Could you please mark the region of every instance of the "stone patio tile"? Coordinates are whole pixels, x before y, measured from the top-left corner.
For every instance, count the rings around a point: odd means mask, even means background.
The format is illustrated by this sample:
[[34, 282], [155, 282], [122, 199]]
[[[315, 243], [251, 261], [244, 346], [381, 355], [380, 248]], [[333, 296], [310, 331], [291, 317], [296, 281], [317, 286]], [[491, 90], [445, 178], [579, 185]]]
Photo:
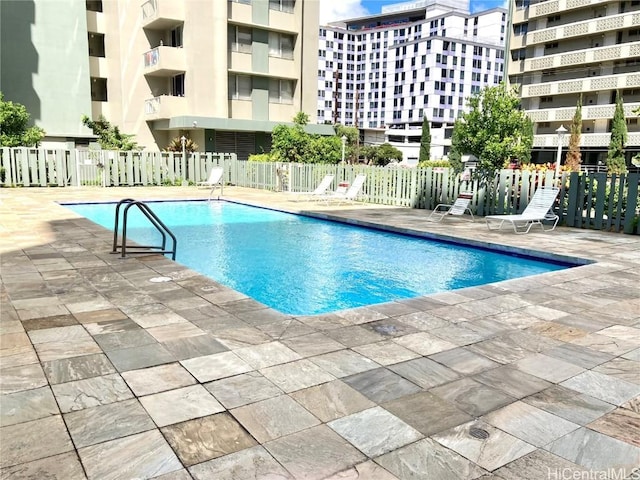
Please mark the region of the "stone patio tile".
[[315, 364], [305, 359], [271, 367], [260, 370], [262, 374], [285, 392], [288, 393], [330, 381], [336, 378], [323, 370]]
[[122, 320], [113, 320], [103, 321], [96, 323], [85, 323], [84, 326], [91, 335], [107, 334], [112, 333], [117, 333], [137, 330], [141, 330], [141, 327], [130, 319], [126, 319]]
[[156, 327], [147, 329], [147, 332], [155, 338], [159, 342], [164, 342], [190, 337], [202, 335], [206, 333], [205, 331], [191, 323], [179, 323]]
[[[543, 321], [555, 321], [566, 317], [570, 314], [566, 311], [561, 310], [542, 305], [533, 305], [523, 308], [522, 311], [525, 314]], [[558, 300], [554, 304], [559, 305], [560, 301]]]
[[571, 314], [555, 320], [555, 322], [565, 325], [577, 328], [590, 333], [598, 331], [614, 324], [615, 322], [605, 318], [600, 314], [595, 314], [589, 311], [582, 311], [579, 313]]
[[411, 326], [420, 331], [430, 331], [437, 328], [448, 326], [450, 323], [442, 318], [432, 315], [425, 311], [421, 311], [393, 317], [398, 321]]
[[69, 326], [51, 328], [34, 330], [29, 332], [29, 338], [34, 345], [37, 344], [52, 342], [72, 341], [81, 340], [86, 340], [91, 338], [82, 325], [73, 325]]
[[[235, 349], [255, 345], [264, 344], [272, 341], [273, 339], [267, 334], [254, 327], [244, 326], [237, 328], [227, 329], [223, 331], [218, 331], [214, 332], [218, 341], [230, 349]], [[245, 325], [243, 322], [241, 325]]]
[[622, 409], [623, 408], [627, 409], [636, 413], [640, 413], [640, 396], [639, 396], [632, 399], [622, 405]]
[[361, 326], [371, 331], [388, 338], [392, 338], [404, 336], [419, 332], [419, 330], [405, 323], [392, 318], [386, 318], [384, 319], [362, 324]]
[[341, 343], [337, 342], [325, 334], [320, 332], [317, 332], [283, 340], [282, 343], [303, 357], [313, 356], [343, 349], [344, 347]]
[[180, 469], [182, 470], [177, 470], [166, 474], [154, 477], [154, 480], [193, 480], [193, 478], [186, 469]]
[[436, 362], [427, 358], [419, 358], [387, 367], [392, 371], [421, 387], [426, 389], [458, 379], [460, 375], [454, 371]]
[[225, 410], [220, 404], [205, 388], [200, 385], [190, 386], [138, 398], [157, 426], [161, 427], [221, 412]]
[[587, 369], [593, 368], [598, 365], [606, 362], [612, 359], [613, 356], [593, 349], [573, 344], [565, 344], [560, 346], [552, 348], [544, 352], [545, 355], [554, 357]]
[[483, 384], [475, 381], [470, 378], [463, 378], [432, 389], [429, 392], [438, 396], [452, 403], [461, 410], [475, 417], [478, 417], [503, 406], [515, 401], [514, 398], [500, 391]]
[[122, 376], [136, 396], [142, 396], [183, 387], [195, 384], [196, 381], [189, 372], [177, 363], [173, 363], [137, 370], [133, 370], [122, 373]]
[[17, 367], [32, 364], [40, 362], [35, 351], [31, 345], [27, 346], [18, 347], [15, 349], [5, 349], [0, 352], [0, 369], [3, 370], [13, 367]]
[[17, 465], [3, 469], [2, 474], [2, 479], [23, 480], [37, 480], [41, 479], [52, 480], [87, 480], [76, 453], [74, 452], [69, 452]]
[[76, 447], [79, 448], [154, 429], [155, 425], [147, 413], [136, 399], [132, 399], [85, 409], [65, 414], [64, 419]]
[[292, 476], [277, 462], [273, 458], [262, 446], [256, 446], [233, 453], [190, 467], [189, 470], [194, 479], [199, 480], [209, 480], [211, 479], [224, 480], [263, 479], [284, 480], [293, 480]]
[[259, 369], [293, 361], [302, 358], [299, 354], [279, 342], [276, 341], [268, 343], [249, 347], [241, 348], [233, 351], [255, 369]]
[[109, 322], [124, 320], [128, 318], [122, 311], [116, 308], [109, 308], [111, 309], [96, 310], [77, 312], [74, 313], [74, 317], [82, 324]]
[[533, 325], [527, 329], [527, 332], [541, 335], [564, 342], [572, 342], [572, 341], [586, 336], [589, 332], [575, 327], [553, 322], [542, 321]]
[[226, 351], [229, 349], [217, 341], [213, 335], [207, 334], [187, 337], [168, 341], [162, 343], [169, 352], [178, 360], [182, 360], [214, 354]]
[[187, 467], [248, 448], [255, 446], [256, 442], [237, 422], [228, 412], [195, 419], [162, 428], [162, 432], [182, 462]]
[[416, 308], [405, 302], [394, 301], [391, 302], [373, 305], [367, 308], [368, 309], [382, 314], [391, 317], [396, 317], [416, 312], [420, 308]]
[[73, 451], [73, 445], [60, 415], [56, 415], [40, 419], [0, 428], [0, 439], [0, 469], [15, 465], [28, 462], [63, 453]]
[[577, 424], [586, 425], [591, 422], [616, 408], [611, 404], [595, 398], [561, 386], [553, 386], [549, 388], [523, 399], [524, 402], [551, 413]]
[[400, 345], [394, 341], [386, 340], [388, 341], [379, 342], [371, 344], [354, 347], [352, 349], [379, 364], [385, 366], [417, 358], [421, 355]]
[[236, 352], [224, 352], [183, 360], [180, 363], [195, 377], [202, 383], [207, 382], [248, 372], [252, 370], [252, 367], [239, 357], [236, 353]]
[[628, 360], [621, 358], [617, 358], [602, 364], [594, 368], [593, 371], [604, 374], [636, 384], [640, 384], [640, 362], [636, 361]]
[[336, 341], [347, 347], [352, 347], [377, 342], [388, 338], [363, 326], [355, 325], [326, 331], [325, 333]]
[[[464, 309], [461, 305], [452, 305], [432, 309], [428, 312], [433, 315], [455, 324], [462, 323], [476, 319], [489, 314], [488, 312], [483, 313], [475, 313], [469, 310]], [[471, 301], [467, 297], [464, 301]]]
[[54, 304], [52, 305], [42, 306], [25, 309], [16, 309], [19, 319], [22, 321], [38, 318], [60, 316], [67, 315], [71, 312], [63, 305]]
[[453, 344], [456, 346], [463, 346], [476, 343], [486, 339], [486, 337], [480, 333], [467, 327], [468, 322], [463, 322], [465, 323], [453, 324], [430, 330], [430, 333], [443, 340]]
[[51, 384], [65, 383], [71, 381], [78, 380], [105, 375], [117, 372], [104, 354], [93, 354], [90, 355], [68, 358], [43, 362], [43, 370], [48, 379]]
[[[506, 334], [504, 335], [476, 343], [466, 348], [476, 353], [482, 355], [496, 362], [503, 364], [509, 364], [521, 359], [529, 355], [533, 352], [538, 351], [537, 346], [530, 341], [529, 345], [522, 343], [523, 337], [517, 337], [512, 334]], [[535, 336], [529, 333], [525, 338]]]
[[514, 363], [513, 366], [522, 371], [553, 383], [559, 383], [571, 377], [583, 372], [583, 368], [556, 358], [547, 356], [543, 354], [533, 354], [522, 359]]
[[78, 450], [80, 458], [90, 480], [114, 480], [157, 477], [163, 474], [182, 469], [182, 465], [158, 430], [149, 431], [91, 446], [82, 448]]
[[48, 386], [35, 389], [0, 395], [0, 425], [2, 427], [39, 419], [60, 413], [50, 388]]
[[580, 425], [571, 422], [523, 402], [516, 402], [483, 416], [484, 421], [530, 444], [541, 447], [570, 432], [579, 429]]
[[613, 355], [622, 355], [636, 348], [636, 343], [630, 342], [620, 339], [594, 333], [577, 339], [571, 342], [576, 345], [584, 346], [597, 351]]
[[291, 396], [306, 409], [318, 418], [323, 422], [328, 422], [375, 406], [375, 404], [355, 390], [339, 380], [334, 381], [295, 392]]
[[[535, 450], [535, 447], [484, 422], [475, 420], [435, 435], [431, 437], [446, 447], [451, 449], [485, 469], [491, 471], [500, 467]], [[474, 437], [474, 432], [482, 433]]]
[[443, 340], [436, 336], [426, 332], [420, 332], [394, 339], [394, 342], [421, 355], [429, 355], [456, 348], [459, 345]]
[[[375, 457], [409, 444], [423, 437], [421, 433], [381, 407], [378, 406], [356, 413], [331, 421], [327, 425], [369, 457]], [[370, 434], [375, 431], [375, 435]]]
[[110, 374], [108, 375], [96, 377], [54, 385], [51, 387], [60, 409], [64, 413], [125, 400], [134, 397], [122, 378], [117, 374]]
[[287, 320], [282, 320], [271, 323], [262, 324], [255, 326], [261, 331], [265, 333], [275, 340], [282, 340], [311, 334], [316, 332], [316, 330], [301, 322], [296, 319], [285, 319]]
[[267, 399], [273, 397], [282, 395], [283, 391], [258, 372], [253, 371], [247, 373], [226, 378], [208, 383], [204, 385], [206, 389], [212, 393], [216, 399], [228, 409], [230, 409]]
[[342, 438], [325, 425], [321, 425], [268, 442], [264, 446], [274, 458], [290, 472], [294, 478], [310, 480], [319, 480], [364, 461], [365, 457]]
[[634, 384], [618, 378], [593, 371], [586, 371], [562, 383], [561, 385], [589, 395], [615, 405], [620, 405], [640, 394], [640, 385]]
[[0, 335], [0, 349], [3, 350], [10, 348], [22, 346], [30, 346], [31, 344], [30, 337], [24, 332], [17, 332], [15, 333], [4, 333]]
[[471, 375], [500, 366], [500, 364], [489, 359], [482, 355], [472, 352], [465, 348], [456, 348], [428, 356], [429, 358], [439, 363], [444, 365], [453, 370], [464, 375]]
[[94, 335], [95, 340], [105, 352], [109, 351], [142, 346], [157, 343], [155, 339], [143, 329], [139, 328], [138, 329], [115, 333], [105, 333]]
[[587, 428], [582, 427], [550, 443], [545, 449], [570, 461], [592, 470], [601, 471], [609, 469], [624, 469], [627, 473], [621, 478], [626, 478], [640, 463], [640, 448], [622, 441], [612, 438]]
[[353, 326], [387, 318], [388, 316], [372, 308], [366, 307], [360, 307], [358, 308], [349, 309], [336, 312], [335, 314], [349, 321]]
[[429, 392], [419, 392], [382, 404], [384, 408], [423, 434], [428, 436], [461, 424], [469, 421], [473, 418], [455, 407], [452, 403], [441, 398]]
[[525, 309], [502, 313], [489, 317], [487, 317], [503, 323], [511, 327], [520, 329], [524, 329], [540, 321], [539, 319], [530, 315], [526, 314]]
[[307, 316], [298, 316], [297, 320], [316, 330], [323, 331], [329, 330], [346, 326], [351, 325], [350, 321], [333, 313], [324, 314]]
[[369, 399], [378, 404], [415, 393], [421, 390], [417, 385], [403, 378], [399, 375], [385, 368], [378, 368], [376, 369], [367, 371], [346, 377], [341, 379], [346, 383]]
[[483, 372], [474, 376], [473, 379], [485, 384], [503, 391], [509, 395], [518, 398], [522, 398], [530, 395], [549, 387], [550, 383], [537, 377], [530, 375], [510, 366], [504, 366], [498, 368]]
[[319, 420], [288, 396], [274, 397], [234, 409], [230, 413], [261, 443], [281, 437], [319, 424]]
[[144, 328], [149, 328], [178, 323], [185, 323], [188, 321], [162, 304], [156, 303], [154, 304], [135, 305], [128, 307], [122, 307], [123, 312], [132, 320], [140, 326]]
[[589, 478], [593, 473], [574, 463], [544, 450], [538, 449], [494, 471], [496, 478], [508, 480], [523, 479], [545, 479], [558, 478], [562, 478], [563, 472], [570, 478]]
[[[82, 356], [97, 353], [102, 353], [102, 351], [96, 342], [88, 335], [86, 338], [76, 339], [69, 341], [65, 340], [36, 344], [35, 348], [39, 356], [41, 362], [44, 362], [61, 359]], [[71, 327], [61, 327], [64, 328], [73, 328]]]
[[162, 345], [155, 343], [136, 347], [114, 350], [107, 352], [108, 358], [116, 368], [120, 372], [144, 368], [169, 363], [176, 361], [175, 357]]
[[626, 353], [621, 357], [629, 360], [640, 361], [640, 348], [636, 349]]
[[365, 462], [326, 478], [326, 480], [357, 480], [361, 479], [376, 480], [398, 480], [398, 478], [377, 464], [370, 460], [370, 461]]
[[26, 332], [41, 329], [45, 329], [68, 326], [79, 324], [72, 314], [64, 314], [64, 315], [44, 317], [45, 318], [35, 318], [23, 321], [22, 324]]
[[481, 476], [485, 471], [459, 454], [441, 445], [430, 438], [426, 438], [397, 450], [391, 452], [377, 458], [374, 461], [401, 479], [430, 480], [434, 479], [445, 480], [475, 479]]
[[624, 408], [618, 408], [595, 421], [589, 424], [588, 428], [618, 439], [639, 447], [640, 447], [640, 413]]
[[379, 368], [378, 364], [372, 360], [351, 350], [342, 350], [310, 358], [311, 361], [334, 376], [339, 378]]
[[5, 394], [17, 392], [24, 390], [29, 390], [47, 385], [47, 381], [41, 366], [37, 364], [30, 364], [17, 366], [5, 367], [0, 368], [0, 394]]
[[211, 302], [218, 304], [221, 308], [229, 313], [236, 315], [241, 314], [245, 314], [245, 317], [253, 319], [253, 325], [259, 324], [262, 320], [263, 323], [269, 323], [283, 318], [282, 314], [266, 307], [265, 305], [249, 297], [245, 297], [236, 300], [221, 302]]

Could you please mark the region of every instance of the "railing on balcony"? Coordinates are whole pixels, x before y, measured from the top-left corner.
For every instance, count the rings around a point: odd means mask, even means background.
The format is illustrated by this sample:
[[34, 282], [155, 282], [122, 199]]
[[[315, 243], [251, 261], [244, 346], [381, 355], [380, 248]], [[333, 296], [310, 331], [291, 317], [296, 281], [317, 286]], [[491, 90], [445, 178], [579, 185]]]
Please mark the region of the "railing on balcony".
[[[609, 133], [582, 133], [580, 147], [605, 147], [609, 145], [611, 134]], [[558, 134], [546, 134], [544, 135], [534, 135], [533, 144], [533, 148], [557, 148], [558, 144]], [[640, 145], [640, 132], [628, 133], [627, 145]], [[568, 135], [565, 135], [563, 142], [563, 146], [568, 146]]]
[[588, 6], [602, 4], [602, 0], [557, 0], [553, 1], [548, 1], [529, 6], [529, 19], [542, 16], [547, 16], [556, 13]]
[[142, 4], [142, 8], [143, 18], [145, 20], [155, 17], [157, 14], [157, 0], [147, 0]]
[[522, 86], [522, 97], [528, 98], [529, 97], [577, 93], [605, 90], [627, 89], [640, 87], [640, 73], [634, 74], [624, 74], [604, 76], [592, 77], [582, 79], [551, 82], [529, 85]]
[[161, 101], [161, 97], [156, 97], [149, 99], [145, 100], [145, 114], [148, 115], [158, 114], [160, 111]]
[[157, 66], [159, 59], [159, 50], [157, 47], [153, 49], [144, 53], [144, 66], [147, 67]]
[[640, 41], [631, 43], [600, 47], [561, 53], [554, 55], [548, 55], [535, 58], [526, 59], [524, 67], [526, 71], [530, 71], [561, 68], [565, 67], [595, 63], [623, 58], [631, 58], [640, 56]]
[[[565, 108], [554, 108], [539, 110], [526, 110], [525, 112], [530, 119], [535, 122], [570, 121], [574, 116], [576, 107], [567, 107]], [[596, 119], [600, 119], [604, 118], [609, 119], [613, 118], [615, 108], [615, 104], [606, 104], [582, 107], [582, 120]], [[627, 103], [624, 106], [625, 117], [634, 117], [633, 110], [640, 107], [640, 103]]]

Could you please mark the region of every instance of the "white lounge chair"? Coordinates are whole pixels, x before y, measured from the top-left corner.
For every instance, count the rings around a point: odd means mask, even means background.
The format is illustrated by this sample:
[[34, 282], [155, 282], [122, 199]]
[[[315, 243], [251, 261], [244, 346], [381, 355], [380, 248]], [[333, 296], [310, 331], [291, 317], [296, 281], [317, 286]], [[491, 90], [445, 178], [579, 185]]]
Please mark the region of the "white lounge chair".
[[224, 171], [223, 167], [213, 167], [210, 172], [207, 180], [196, 184], [197, 187], [210, 187], [211, 189], [209, 197], [210, 198], [216, 188], [220, 188], [222, 194], [223, 182], [223, 175]]
[[318, 185], [315, 190], [308, 192], [287, 192], [287, 193], [296, 197], [296, 200], [315, 200], [323, 198], [326, 195], [327, 191], [332, 183], [334, 178], [334, 174], [327, 174], [321, 181]]
[[437, 204], [434, 209], [427, 219], [431, 221], [435, 221], [439, 222], [448, 215], [462, 217], [467, 212], [469, 213], [471, 221], [474, 221], [474, 216], [469, 206], [471, 201], [473, 198], [473, 193], [467, 192], [461, 192], [453, 204]]
[[353, 182], [346, 191], [336, 191], [326, 195], [322, 199], [328, 204], [335, 201], [339, 204], [343, 202], [354, 202], [360, 194], [362, 188], [366, 179], [366, 174], [360, 174], [355, 177]]
[[[542, 187], [536, 190], [528, 205], [521, 214], [507, 215], [491, 215], [485, 217], [487, 227], [491, 230], [498, 230], [505, 224], [511, 224], [515, 233], [520, 234], [528, 233], [533, 225], [540, 225], [543, 231], [551, 231], [555, 229], [560, 218], [550, 210], [551, 209], [559, 192], [558, 187]], [[553, 222], [552, 227], [546, 229], [542, 221], [549, 221]]]

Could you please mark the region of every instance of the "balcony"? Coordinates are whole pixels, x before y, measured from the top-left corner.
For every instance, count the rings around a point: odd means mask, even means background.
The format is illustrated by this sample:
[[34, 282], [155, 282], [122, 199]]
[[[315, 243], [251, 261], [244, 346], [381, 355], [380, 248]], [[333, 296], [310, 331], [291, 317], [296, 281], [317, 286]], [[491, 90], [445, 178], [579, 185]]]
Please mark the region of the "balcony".
[[570, 10], [592, 6], [602, 6], [602, 0], [555, 0], [553, 1], [547, 1], [536, 4], [529, 7], [529, 19], [539, 17], [552, 15], [556, 13], [563, 13]]
[[556, 69], [576, 66], [628, 58], [632, 58], [640, 56], [640, 42], [628, 43], [569, 52], [564, 52], [560, 54], [544, 56], [536, 58], [526, 59], [524, 69], [529, 72], [547, 69]]
[[184, 97], [165, 95], [160, 96], [145, 100], [145, 120], [149, 120], [166, 119], [187, 114], [187, 99]]
[[164, 76], [166, 77], [173, 76], [186, 71], [186, 62], [184, 48], [165, 46], [160, 46], [148, 51], [143, 54], [144, 68], [144, 74], [148, 76]]
[[562, 39], [563, 40], [582, 36], [586, 36], [624, 29], [637, 27], [640, 23], [640, 12], [630, 12], [622, 14], [603, 17], [540, 30], [527, 33], [526, 38], [526, 45], [530, 46]]
[[143, 15], [142, 27], [146, 29], [155, 30], [169, 30], [185, 22], [184, 1], [164, 0], [147, 0], [142, 5], [142, 17]]
[[[535, 123], [544, 122], [548, 122], [571, 121], [575, 113], [576, 107], [570, 107], [566, 108], [543, 109], [535, 110], [526, 110], [525, 112], [530, 119]], [[614, 117], [615, 104], [605, 104], [583, 107], [582, 110], [582, 120], [610, 119]], [[625, 103], [624, 107], [625, 117], [634, 118], [633, 110], [640, 107], [640, 103]]]
[[597, 91], [636, 88], [640, 88], [640, 73], [635, 73], [631, 74], [625, 74], [591, 77], [582, 79], [543, 83], [530, 85], [526, 85], [522, 87], [522, 97], [526, 98], [530, 97], [559, 95]]
[[[609, 133], [582, 133], [581, 138], [580, 147], [602, 147], [607, 148], [610, 142], [611, 134]], [[533, 148], [552, 148], [557, 149], [558, 143], [558, 135], [554, 134], [548, 134], [544, 135], [534, 135]], [[634, 146], [640, 146], [640, 132], [628, 133], [627, 147]], [[569, 135], [565, 135], [563, 142], [563, 146], [568, 146]]]

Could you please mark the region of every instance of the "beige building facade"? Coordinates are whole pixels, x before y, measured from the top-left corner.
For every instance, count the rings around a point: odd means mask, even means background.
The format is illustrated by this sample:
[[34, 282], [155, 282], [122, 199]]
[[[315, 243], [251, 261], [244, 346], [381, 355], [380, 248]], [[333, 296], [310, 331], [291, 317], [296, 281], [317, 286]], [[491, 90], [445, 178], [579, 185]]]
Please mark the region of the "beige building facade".
[[[582, 97], [582, 124], [581, 147], [583, 164], [594, 166], [605, 164], [617, 91], [622, 95], [628, 129], [627, 154], [629, 158], [640, 150], [640, 124], [637, 116], [631, 112], [640, 106], [640, 1], [578, 0], [511, 0], [511, 23], [509, 43], [508, 76], [510, 83], [519, 85], [523, 108], [534, 123], [534, 162], [554, 162], [558, 145], [558, 135], [556, 131], [561, 125], [569, 130], [578, 100]], [[562, 142], [565, 147], [570, 136], [566, 134]]]
[[[64, 15], [67, 4], [73, 3], [74, 29], [56, 33], [63, 36], [82, 31], [69, 46], [89, 68], [83, 72], [84, 91], [75, 91], [72, 97], [84, 96], [83, 108], [90, 107], [85, 113], [95, 119], [101, 114], [126, 133], [135, 134], [138, 143], [147, 150], [163, 150], [172, 139], [187, 136], [197, 143], [200, 151], [234, 152], [241, 158], [270, 148], [270, 133], [275, 125], [291, 122], [297, 112], [302, 111], [311, 116], [309, 127], [320, 133], [332, 133], [331, 127], [315, 125], [319, 2], [315, 0], [149, 0], [142, 2], [123, 0], [33, 0], [34, 9], [57, 10], [51, 6], [57, 2], [60, 16]], [[48, 96], [46, 78], [34, 95]], [[46, 31], [50, 22], [35, 22], [32, 29]], [[45, 48], [34, 55], [56, 56]], [[59, 105], [65, 105], [64, 93], [57, 92]], [[66, 140], [82, 141], [73, 131]], [[19, 62], [9, 68], [20, 69]]]

